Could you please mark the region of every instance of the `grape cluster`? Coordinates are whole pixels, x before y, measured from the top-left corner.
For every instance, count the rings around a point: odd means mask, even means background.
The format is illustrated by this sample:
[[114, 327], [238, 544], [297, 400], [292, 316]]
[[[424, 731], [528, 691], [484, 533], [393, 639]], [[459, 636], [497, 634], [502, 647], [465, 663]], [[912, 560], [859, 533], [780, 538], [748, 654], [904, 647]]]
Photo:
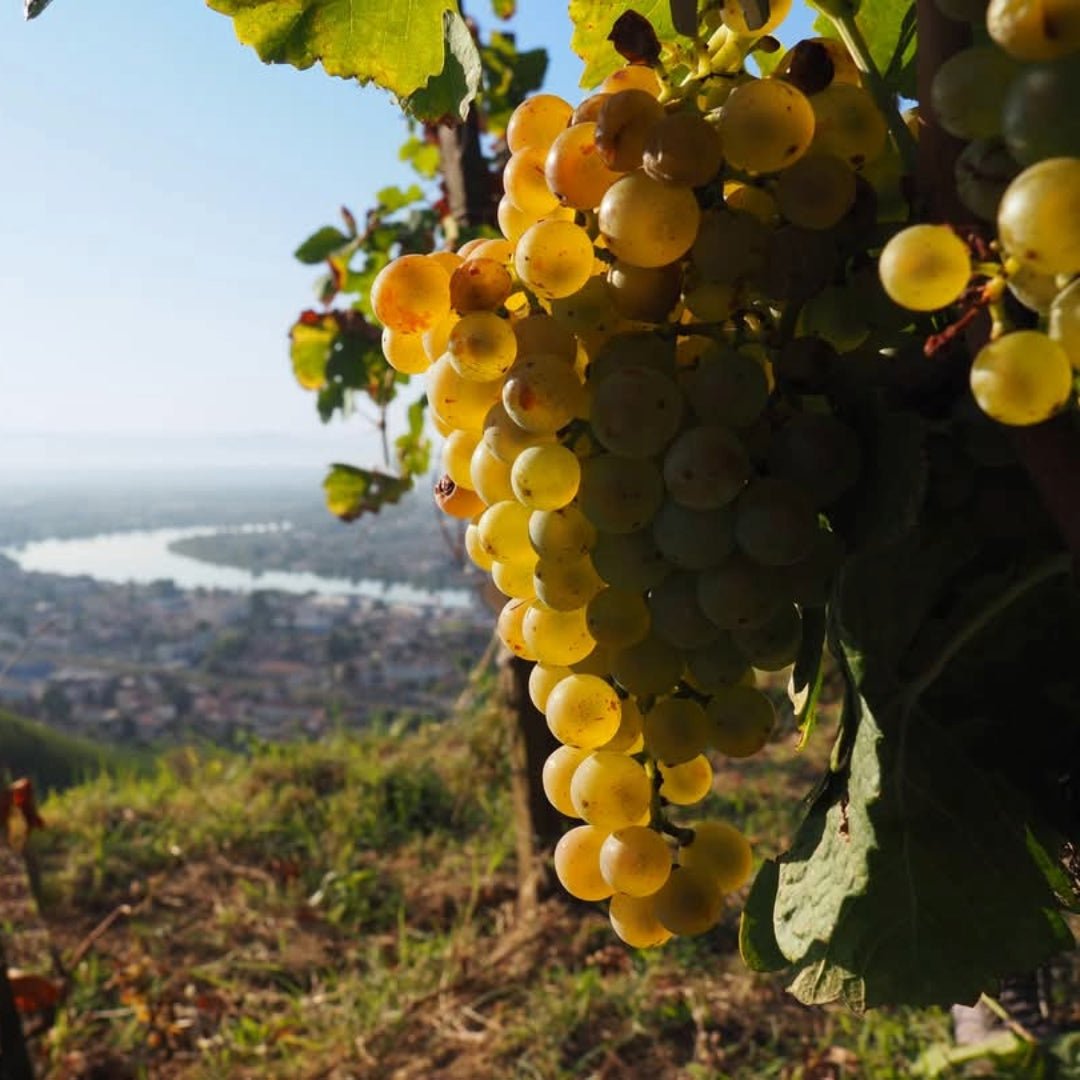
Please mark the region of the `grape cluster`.
[[[640, 948], [708, 929], [720, 918], [724, 896], [747, 882], [752, 863], [748, 840], [726, 821], [678, 822], [669, 815], [701, 802], [713, 785], [709, 750], [739, 759], [764, 747], [775, 725], [775, 706], [755, 684], [754, 670], [778, 671], [793, 663], [800, 649], [803, 608], [822, 605], [840, 551], [821, 514], [858, 479], [859, 447], [853, 432], [824, 408], [804, 411], [800, 398], [779, 393], [775, 371], [785, 307], [793, 298], [804, 307], [795, 341], [830, 348], [812, 333], [828, 302], [828, 256], [861, 210], [864, 168], [891, 154], [886, 124], [850, 61], [832, 42], [811, 42], [786, 57], [776, 77], [708, 79], [693, 96], [662, 104], [658, 77], [645, 65], [618, 70], [578, 107], [547, 93], [526, 100], [509, 119], [499, 238], [469, 241], [456, 252], [398, 258], [380, 272], [370, 293], [388, 362], [400, 371], [425, 374], [430, 413], [445, 441], [437, 500], [444, 512], [466, 521], [465, 550], [505, 597], [496, 626], [508, 650], [534, 663], [529, 693], [561, 745], [544, 766], [543, 788], [558, 811], [583, 822], [566, 833], [555, 851], [555, 870], [569, 893], [587, 900], [607, 899], [615, 933]], [[739, 21], [742, 7], [732, 2], [723, 17]]]
[[[1041, 422], [1063, 409], [1072, 397], [1076, 370], [1080, 371], [1080, 213], [1080, 5], [1070, 0], [938, 0], [948, 17], [985, 24], [989, 40], [956, 53], [939, 68], [932, 83], [931, 106], [940, 126], [967, 143], [957, 162], [957, 194], [978, 219], [995, 223], [1004, 266], [996, 278], [1029, 313], [1030, 327], [999, 316], [992, 340], [976, 354], [969, 381], [974, 398], [983, 411], [1001, 423], [1018, 426]], [[890, 297], [905, 308], [926, 313], [954, 305], [968, 287], [973, 271], [967, 245], [946, 226], [916, 225], [899, 232], [886, 245], [880, 259], [881, 281]]]

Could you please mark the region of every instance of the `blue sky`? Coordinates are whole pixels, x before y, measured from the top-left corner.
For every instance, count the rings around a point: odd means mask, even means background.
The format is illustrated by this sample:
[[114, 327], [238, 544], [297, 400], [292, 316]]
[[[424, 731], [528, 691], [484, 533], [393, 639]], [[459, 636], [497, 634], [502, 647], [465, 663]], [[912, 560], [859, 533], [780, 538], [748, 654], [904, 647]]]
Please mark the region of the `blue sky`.
[[[83, 454], [89, 436], [112, 435], [144, 455], [159, 434], [166, 457], [180, 447], [226, 435], [257, 435], [313, 462], [366, 454], [367, 436], [356, 423], [321, 428], [310, 397], [297, 388], [288, 369], [285, 331], [297, 311], [311, 302], [312, 271], [292, 261], [290, 252], [313, 228], [333, 220], [342, 202], [361, 212], [379, 187], [412, 179], [395, 155], [406, 129], [388, 95], [312, 71], [266, 66], [236, 41], [229, 21], [191, 0], [141, 6], [119, 0], [57, 0], [37, 21], [23, 23], [20, 0], [4, 0], [0, 15], [0, 319], [0, 439], [60, 462]], [[568, 50], [570, 24], [548, 0], [522, 0], [514, 26], [522, 49], [546, 44], [551, 54], [548, 88], [574, 99], [580, 65]]]

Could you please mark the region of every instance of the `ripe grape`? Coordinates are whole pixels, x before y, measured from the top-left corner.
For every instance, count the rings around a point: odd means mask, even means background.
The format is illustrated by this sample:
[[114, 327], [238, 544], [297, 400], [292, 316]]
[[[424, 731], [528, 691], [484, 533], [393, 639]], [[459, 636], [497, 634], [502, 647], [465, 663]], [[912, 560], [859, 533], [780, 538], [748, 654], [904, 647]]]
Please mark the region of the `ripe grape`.
[[663, 476], [668, 492], [677, 503], [692, 509], [706, 510], [724, 506], [732, 502], [745, 485], [751, 474], [750, 462], [743, 446], [735, 435], [725, 427], [710, 424], [690, 429], [682, 433], [669, 448], [664, 458]]
[[642, 268], [617, 260], [608, 269], [606, 278], [612, 300], [619, 312], [626, 318], [651, 322], [664, 322], [679, 299], [682, 275], [680, 264], [674, 263], [660, 267]]
[[439, 262], [424, 255], [408, 254], [393, 260], [380, 270], [372, 284], [369, 297], [375, 316], [384, 326], [401, 333], [421, 333], [429, 329], [447, 316], [450, 310], [449, 274]]
[[423, 336], [419, 334], [398, 332], [387, 327], [382, 330], [381, 345], [384, 357], [389, 365], [395, 370], [406, 375], [421, 374], [429, 368], [432, 362], [423, 344]]
[[724, 184], [724, 205], [730, 211], [749, 214], [764, 225], [771, 227], [778, 224], [780, 215], [776, 199], [769, 191], [753, 184], [731, 181]]
[[847, 163], [832, 155], [815, 153], [806, 155], [779, 176], [775, 190], [777, 203], [784, 217], [795, 224], [806, 228], [822, 230], [829, 229], [836, 225], [854, 205], [856, 194], [856, 177]]
[[556, 611], [534, 602], [525, 613], [522, 622], [522, 633], [527, 646], [538, 661], [549, 664], [568, 666], [583, 660], [594, 648], [595, 642], [589, 633], [585, 624], [585, 608], [568, 611]]
[[502, 387], [502, 380], [478, 381], [462, 377], [455, 368], [449, 354], [445, 354], [427, 370], [425, 377], [428, 399], [433, 410], [444, 420], [453, 427], [481, 432], [484, 418], [491, 406], [498, 398]]
[[966, 287], [971, 275], [970, 255], [964, 242], [946, 226], [922, 224], [908, 227], [891, 238], [882, 251], [879, 261], [879, 272], [883, 286], [892, 300], [906, 308], [917, 311], [933, 311], [955, 302]]
[[1019, 71], [1016, 61], [995, 46], [974, 46], [954, 54], [937, 69], [931, 87], [931, 103], [934, 115], [945, 130], [961, 139], [987, 138], [1000, 133], [1002, 120], [1002, 110], [1010, 84]]
[[513, 153], [504, 168], [503, 178], [504, 190], [513, 203], [525, 213], [538, 218], [555, 209], [559, 204], [559, 200], [549, 188], [545, 176], [545, 161], [547, 150], [534, 147], [530, 147]]
[[712, 928], [719, 920], [723, 907], [723, 893], [716, 877], [700, 869], [680, 866], [673, 869], [666, 883], [654, 896], [655, 910], [658, 921], [675, 935], [688, 936], [700, 934]]
[[783, 604], [766, 620], [759, 625], [737, 629], [732, 632], [732, 640], [754, 668], [767, 671], [778, 671], [793, 663], [797, 658], [802, 636], [802, 620], [796, 607], [792, 604]]
[[577, 342], [572, 332], [561, 322], [546, 314], [539, 313], [530, 315], [514, 322], [513, 327], [518, 343], [518, 355], [522, 357], [537, 353], [556, 355], [570, 365], [574, 363], [577, 351]]
[[875, 160], [884, 152], [887, 142], [887, 125], [871, 94], [859, 86], [835, 82], [811, 99], [815, 125], [813, 144], [815, 151], [836, 156], [856, 168]]
[[611, 94], [602, 104], [597, 115], [594, 137], [599, 155], [608, 168], [621, 173], [628, 172], [641, 167], [645, 143], [653, 128], [664, 116], [664, 109], [652, 94], [639, 89], [629, 89]]
[[535, 554], [508, 562], [494, 561], [491, 572], [494, 585], [505, 596], [516, 599], [531, 600], [536, 597], [534, 576], [537, 560]]
[[454, 271], [450, 279], [451, 304], [455, 312], [463, 315], [473, 312], [492, 312], [502, 305], [513, 291], [513, 282], [506, 266], [500, 261], [479, 256], [470, 258]]
[[539, 658], [533, 653], [525, 639], [523, 631], [524, 616], [530, 609], [530, 601], [523, 599], [510, 599], [502, 608], [497, 620], [496, 629], [500, 640], [511, 653], [523, 659], [535, 661]]
[[1010, 54], [1018, 59], [1028, 61], [1050, 60], [1069, 55], [1080, 48], [1080, 8], [1074, 0], [991, 0], [986, 15], [987, 28], [992, 39]]
[[709, 724], [704, 708], [690, 698], [673, 698], [663, 699], [645, 714], [643, 731], [646, 749], [655, 760], [667, 765], [676, 765], [685, 763], [703, 752], [709, 740]]
[[556, 875], [566, 891], [579, 899], [591, 901], [604, 899], [611, 895], [613, 890], [600, 873], [599, 860], [600, 849], [608, 834], [607, 830], [589, 825], [576, 826], [561, 837], [554, 850], [553, 859]]
[[[571, 127], [587, 123], [595, 123], [599, 111], [610, 94], [602, 91], [593, 94], [586, 98], [576, 106], [571, 118]], [[625, 86], [618, 89], [625, 89], [630, 88]]]
[[558, 135], [568, 125], [573, 110], [570, 104], [560, 97], [550, 94], [535, 94], [516, 107], [507, 124], [506, 139], [509, 150], [513, 153], [532, 147], [546, 150]]
[[671, 852], [668, 843], [661, 834], [647, 827], [632, 825], [613, 832], [605, 839], [600, 849], [599, 862], [602, 876], [616, 891], [635, 897], [645, 897], [657, 892], [667, 880], [672, 866]]
[[442, 461], [444, 471], [457, 486], [473, 489], [470, 471], [471, 458], [479, 438], [478, 433], [460, 430], [455, 430], [448, 436], [443, 448]]
[[[592, 752], [587, 748], [564, 745], [554, 750], [545, 761], [542, 771], [541, 781], [546, 796], [550, 804], [561, 813], [572, 818], [577, 816], [570, 795], [570, 787], [573, 774], [577, 767]], [[537, 665], [533, 671], [540, 670], [541, 665]]]
[[737, 552], [719, 566], [700, 573], [698, 581], [698, 601], [707, 616], [718, 628], [732, 630], [761, 623], [769, 618], [779, 603], [773, 579], [766, 569]]
[[790, 82], [807, 95], [816, 94], [834, 82], [860, 85], [861, 78], [858, 68], [847, 49], [839, 40], [831, 38], [811, 38], [799, 42], [786, 53], [775, 69], [774, 76]]
[[723, 562], [734, 549], [734, 516], [729, 506], [704, 511], [692, 510], [670, 500], [662, 505], [652, 523], [653, 536], [660, 551], [669, 562], [684, 570], [703, 570]]
[[619, 685], [629, 692], [638, 696], [663, 694], [672, 691], [682, 676], [683, 660], [679, 650], [657, 635], [651, 632], [641, 641], [616, 652], [611, 671]]
[[612, 927], [617, 936], [629, 946], [640, 949], [650, 948], [664, 943], [672, 937], [672, 933], [658, 921], [655, 911], [655, 901], [653, 896], [643, 897], [635, 897], [616, 892], [611, 898], [609, 916]]
[[648, 604], [651, 621], [651, 632], [680, 650], [688, 650], [706, 645], [717, 636], [718, 630], [701, 608], [697, 595], [697, 577], [693, 573], [677, 572], [668, 576], [649, 593]]
[[651, 782], [642, 765], [627, 755], [613, 751], [597, 750], [588, 756], [575, 770], [571, 784], [571, 798], [578, 816], [597, 828], [612, 831], [638, 824], [648, 811], [651, 800]]
[[547, 560], [571, 560], [579, 558], [591, 548], [597, 539], [596, 529], [575, 504], [553, 511], [536, 511], [530, 515], [528, 531], [531, 543], [538, 554]]
[[1080, 157], [1080, 111], [1075, 107], [1080, 98], [1080, 66], [1073, 58], [1056, 62], [1024, 66], [1009, 87], [1002, 111], [1002, 131], [1009, 153], [1017, 161], [1027, 166], [1045, 158], [1058, 157]]
[[735, 535], [737, 544], [751, 559], [768, 566], [784, 566], [797, 562], [808, 554], [812, 547], [817, 528], [817, 516], [804, 491], [792, 484], [778, 478], [759, 478], [752, 481], [736, 502]]
[[798, 89], [779, 79], [759, 79], [739, 85], [731, 92], [720, 111], [718, 131], [725, 158], [734, 168], [750, 173], [768, 173], [777, 172], [791, 165], [807, 151], [815, 134], [815, 111], [810, 102]]
[[572, 673], [570, 667], [539, 664], [534, 664], [530, 673], [528, 683], [528, 690], [530, 698], [533, 704], [539, 711], [543, 712], [550, 692], [558, 682]]
[[1006, 334], [982, 348], [976, 356], [971, 369], [971, 390], [981, 409], [1000, 423], [1016, 426], [1026, 426], [1048, 419], [1063, 407], [1072, 392], [1073, 373], [1068, 357], [1060, 344], [1038, 331], [1026, 330]]
[[736, 645], [730, 632], [722, 631], [710, 643], [689, 652], [687, 658], [687, 673], [689, 681], [702, 692], [710, 693], [722, 687], [737, 684], [747, 673], [749, 665], [745, 655]]
[[677, 112], [662, 115], [653, 125], [645, 141], [642, 162], [646, 173], [657, 180], [697, 187], [706, 184], [716, 176], [722, 164], [722, 152], [720, 140], [715, 127], [702, 117], [691, 112]]
[[516, 357], [517, 339], [506, 320], [489, 311], [475, 311], [464, 315], [451, 330], [448, 343], [448, 354], [455, 371], [464, 378], [478, 382], [488, 382], [504, 375], [512, 365]]
[[650, 67], [643, 65], [628, 65], [610, 74], [604, 79], [599, 88], [600, 92], [604, 94], [614, 94], [624, 90], [633, 89], [643, 90], [654, 97], [658, 97], [661, 91], [660, 83], [655, 73]]
[[858, 478], [860, 467], [860, 447], [854, 432], [843, 423], [825, 413], [797, 413], [774, 434], [768, 457], [770, 475], [789, 481], [800, 489], [817, 506], [828, 506], [852, 486]]
[[662, 780], [660, 791], [662, 797], [672, 804], [683, 806], [693, 805], [705, 798], [712, 789], [713, 770], [708, 758], [702, 753], [685, 762], [675, 765], [667, 765], [661, 762], [658, 767]]
[[663, 481], [656, 467], [651, 461], [627, 458], [611, 454], [603, 454], [586, 461], [583, 466], [578, 500], [581, 509], [598, 530], [610, 533], [629, 533], [641, 528], [653, 518], [663, 499]]
[[555, 438], [552, 433], [541, 434], [528, 431], [521, 427], [508, 415], [500, 397], [491, 407], [483, 420], [483, 442], [488, 452], [502, 462], [511, 466], [522, 451], [533, 446], [554, 444]]
[[1080, 280], [1076, 280], [1061, 291], [1050, 306], [1048, 335], [1064, 349], [1074, 369], [1080, 372]]
[[464, 539], [464, 543], [466, 554], [473, 564], [482, 571], [486, 572], [491, 570], [494, 564], [493, 558], [483, 547], [479, 537], [478, 527], [475, 523], [471, 522], [466, 528]]
[[741, 758], [752, 756], [764, 747], [775, 725], [776, 715], [771, 701], [760, 691], [752, 687], [737, 685], [716, 690], [705, 710], [710, 726], [710, 743], [720, 752], [730, 757]]
[[537, 597], [548, 607], [561, 611], [568, 611], [585, 607], [604, 585], [588, 556], [584, 555], [574, 560], [550, 560], [540, 559], [534, 570], [534, 586]]
[[621, 706], [619, 697], [607, 682], [595, 675], [574, 673], [559, 681], [549, 693], [544, 711], [551, 733], [562, 743], [579, 747], [596, 748], [608, 742], [617, 732], [621, 721]]
[[546, 184], [563, 205], [585, 210], [595, 209], [608, 189], [622, 173], [608, 167], [600, 153], [594, 137], [596, 127], [595, 123], [579, 123], [561, 133], [549, 150], [545, 164]]
[[661, 451], [677, 433], [682, 415], [683, 399], [678, 386], [666, 376], [650, 368], [624, 365], [594, 385], [589, 421], [594, 434], [602, 446], [613, 453], [634, 458], [649, 458]]
[[586, 620], [590, 633], [598, 643], [624, 648], [641, 640], [647, 635], [650, 624], [650, 617], [647, 605], [639, 592], [611, 587], [607, 587], [594, 595], [587, 605]]
[[456, 485], [450, 477], [444, 475], [436, 484], [434, 490], [435, 501], [440, 510], [449, 515], [464, 520], [469, 520], [482, 511], [484, 505], [479, 496], [468, 488]]
[[680, 850], [680, 866], [697, 869], [712, 876], [717, 882], [722, 892], [729, 893], [737, 890], [748, 882], [752, 874], [753, 860], [750, 844], [739, 830], [724, 822], [716, 821], [704, 821], [693, 825], [694, 839]]
[[555, 510], [563, 508], [574, 499], [580, 483], [581, 469], [579, 461], [573, 452], [564, 446], [553, 443], [524, 449], [516, 458], [511, 469], [511, 482], [514, 493], [519, 502], [532, 510]]
[[493, 455], [485, 442], [480, 441], [474, 450], [470, 463], [470, 485], [480, 496], [486, 505], [491, 506], [502, 501], [513, 501], [515, 497], [511, 481], [511, 467]]
[[[644, 749], [643, 728], [643, 716], [634, 698], [626, 697], [621, 700], [621, 718], [619, 728], [615, 735], [599, 749], [615, 751], [630, 755], [639, 753]], [[606, 662], [605, 669], [610, 668], [610, 662]], [[598, 649], [605, 646], [598, 645]]]
[[584, 391], [575, 371], [556, 355], [545, 353], [535, 353], [520, 359], [508, 374], [502, 388], [502, 402], [509, 417], [520, 427], [534, 434], [553, 434], [586, 408]]
[[746, 428], [758, 418], [764, 409], [769, 397], [768, 381], [761, 365], [751, 358], [725, 345], [712, 342], [699, 358], [696, 368], [686, 378], [687, 394], [694, 413], [703, 424], [719, 424], [734, 428]]
[[691, 258], [694, 269], [703, 281], [734, 284], [757, 280], [766, 265], [769, 243], [769, 231], [755, 215], [736, 210], [714, 210], [704, 215], [691, 251]]
[[520, 237], [515, 252], [515, 268], [520, 280], [539, 295], [549, 299], [567, 297], [579, 291], [593, 273], [594, 254], [591, 240], [585, 230], [571, 221], [543, 220], [529, 227]]
[[1010, 254], [1039, 272], [1047, 274], [1073, 274], [1080, 271], [1080, 158], [1061, 157], [1046, 159], [1028, 167], [1012, 180], [1001, 199], [997, 221], [1000, 240]]
[[672, 565], [663, 556], [656, 545], [651, 529], [646, 528], [624, 534], [604, 532], [597, 535], [592, 551], [594, 565], [605, 581], [615, 587], [640, 593], [658, 584], [672, 571]]
[[697, 234], [700, 212], [697, 201], [691, 189], [683, 185], [667, 185], [639, 171], [621, 178], [606, 191], [599, 207], [599, 228], [609, 248], [616, 257], [632, 265], [645, 268], [664, 266], [680, 258], [691, 248]]

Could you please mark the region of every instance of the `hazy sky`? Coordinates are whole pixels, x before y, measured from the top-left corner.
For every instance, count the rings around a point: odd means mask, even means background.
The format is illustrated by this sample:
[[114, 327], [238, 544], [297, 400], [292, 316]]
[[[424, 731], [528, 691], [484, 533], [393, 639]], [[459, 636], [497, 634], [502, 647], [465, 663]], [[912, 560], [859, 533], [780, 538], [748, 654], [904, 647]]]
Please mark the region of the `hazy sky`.
[[[0, 10], [0, 397], [0, 442], [15, 446], [77, 464], [91, 435], [110, 434], [141, 455], [159, 433], [172, 448], [193, 444], [193, 437], [248, 434], [324, 463], [367, 439], [356, 423], [322, 429], [309, 396], [292, 382], [285, 333], [296, 313], [312, 302], [313, 273], [290, 258], [297, 243], [320, 224], [333, 222], [342, 202], [361, 212], [380, 187], [413, 179], [396, 157], [405, 126], [388, 94], [311, 71], [264, 65], [235, 39], [230, 21], [191, 0], [146, 5], [130, 0], [58, 0], [34, 23], [23, 23], [20, 0], [4, 0]], [[580, 66], [568, 49], [570, 25], [558, 3], [522, 0], [514, 28], [522, 49], [546, 44], [551, 55], [548, 88], [574, 98]]]

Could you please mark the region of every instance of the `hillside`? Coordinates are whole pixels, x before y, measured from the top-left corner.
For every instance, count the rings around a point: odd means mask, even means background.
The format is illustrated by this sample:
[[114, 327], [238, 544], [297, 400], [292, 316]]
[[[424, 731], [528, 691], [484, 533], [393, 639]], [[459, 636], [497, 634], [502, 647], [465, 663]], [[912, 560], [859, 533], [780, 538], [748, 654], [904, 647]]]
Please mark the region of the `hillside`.
[[[34, 1040], [42, 1075], [69, 1080], [137, 1078], [469, 1078], [775, 1078], [909, 1077], [924, 1050], [949, 1038], [948, 1016], [939, 1011], [896, 1011], [861, 1019], [840, 1011], [801, 1008], [775, 979], [747, 974], [735, 953], [738, 904], [732, 904], [719, 930], [648, 955], [629, 951], [612, 938], [599, 908], [567, 902], [553, 889], [527, 921], [515, 914], [513, 846], [506, 789], [507, 753], [500, 727], [483, 709], [466, 722], [302, 745], [257, 747], [249, 759], [171, 752], [149, 778], [93, 781], [52, 798], [44, 808], [49, 827], [33, 840], [45, 881], [47, 925], [64, 956], [86, 950], [52, 1030]], [[806, 756], [794, 756], [786, 739], [738, 770], [720, 768], [707, 812], [741, 820], [764, 855], [785, 842], [825, 750], [824, 739]], [[8, 954], [22, 966], [46, 970], [47, 957], [18, 954], [18, 929]], [[1000, 1061], [993, 1076], [1031, 1076], [1029, 1059], [1015, 1069]], [[110, 916], [115, 920], [94, 939], [90, 933]]]

